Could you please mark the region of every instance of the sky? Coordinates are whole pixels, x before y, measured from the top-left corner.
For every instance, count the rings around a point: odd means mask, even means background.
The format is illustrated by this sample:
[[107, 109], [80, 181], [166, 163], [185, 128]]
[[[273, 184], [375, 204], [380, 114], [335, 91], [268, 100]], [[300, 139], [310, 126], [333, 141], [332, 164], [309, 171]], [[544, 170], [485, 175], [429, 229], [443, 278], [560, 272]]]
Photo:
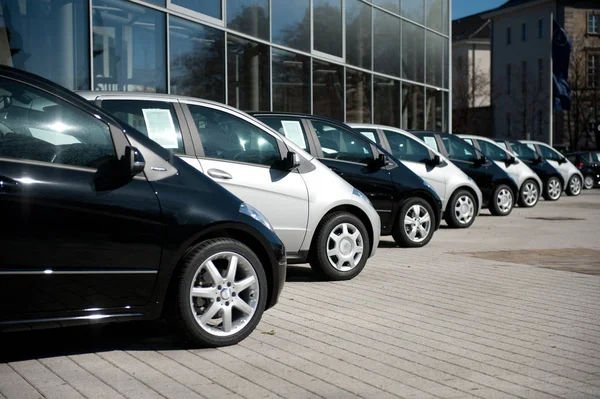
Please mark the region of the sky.
[[505, 3], [508, 0], [452, 0], [452, 18], [453, 20], [488, 10], [495, 8]]

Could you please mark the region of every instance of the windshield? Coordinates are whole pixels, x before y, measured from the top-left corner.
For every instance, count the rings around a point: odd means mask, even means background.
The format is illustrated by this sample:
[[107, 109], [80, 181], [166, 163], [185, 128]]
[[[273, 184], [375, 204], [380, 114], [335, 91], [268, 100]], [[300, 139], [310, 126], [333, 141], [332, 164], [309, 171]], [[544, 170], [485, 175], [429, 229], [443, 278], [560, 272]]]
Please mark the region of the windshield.
[[518, 142], [511, 142], [510, 145], [511, 145], [511, 149], [521, 158], [527, 160], [534, 160], [538, 157], [537, 153], [530, 148], [526, 145], [522, 143]]

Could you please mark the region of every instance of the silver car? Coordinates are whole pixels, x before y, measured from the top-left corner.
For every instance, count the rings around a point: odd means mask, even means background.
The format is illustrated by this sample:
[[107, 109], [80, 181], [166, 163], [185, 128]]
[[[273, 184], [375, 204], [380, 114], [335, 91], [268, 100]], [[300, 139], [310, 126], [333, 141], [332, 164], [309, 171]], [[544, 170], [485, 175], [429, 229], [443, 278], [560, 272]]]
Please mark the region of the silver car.
[[530, 148], [535, 151], [541, 156], [547, 160], [549, 164], [559, 171], [563, 179], [565, 191], [569, 196], [577, 196], [581, 193], [583, 182], [583, 175], [568, 159], [559, 152], [547, 144], [539, 141], [521, 140], [521, 142], [525, 144]]
[[285, 245], [289, 264], [310, 262], [312, 268], [332, 280], [346, 280], [358, 275], [377, 248], [380, 236], [380, 219], [367, 197], [306, 152], [262, 123], [243, 112], [219, 103], [192, 98], [145, 93], [120, 92], [79, 92], [82, 96], [143, 133], [222, 185], [234, 194], [263, 213]]
[[508, 173], [511, 178], [517, 183], [519, 190], [518, 204], [522, 207], [532, 207], [536, 205], [539, 199], [544, 186], [538, 175], [515, 155], [499, 146], [494, 140], [484, 137], [473, 135], [464, 135], [457, 135], [482, 152], [487, 157], [492, 160], [499, 166]]
[[[470, 226], [474, 221], [482, 206], [482, 194], [475, 182], [449, 160], [433, 149], [429, 148], [418, 138], [412, 134], [403, 130], [389, 126], [351, 123], [350, 126], [356, 131], [388, 150], [406, 166], [423, 179], [433, 186], [436, 192], [442, 201], [442, 210], [445, 220], [449, 226], [457, 228], [465, 228]], [[440, 160], [432, 163], [431, 159]]]

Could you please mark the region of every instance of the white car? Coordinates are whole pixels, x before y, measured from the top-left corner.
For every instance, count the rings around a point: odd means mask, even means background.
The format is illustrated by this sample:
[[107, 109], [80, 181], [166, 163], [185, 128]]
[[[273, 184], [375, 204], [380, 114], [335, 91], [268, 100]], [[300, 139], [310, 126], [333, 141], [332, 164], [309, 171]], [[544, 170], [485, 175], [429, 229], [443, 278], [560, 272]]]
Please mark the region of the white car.
[[568, 159], [559, 152], [547, 144], [539, 141], [523, 140], [519, 140], [523, 143], [543, 157], [551, 165], [560, 172], [564, 182], [564, 188], [567, 195], [572, 196], [577, 196], [581, 193], [583, 182], [583, 175]]
[[458, 136], [479, 150], [487, 157], [492, 160], [499, 166], [508, 173], [511, 178], [516, 182], [519, 188], [518, 203], [521, 207], [532, 207], [536, 205], [544, 188], [542, 181], [537, 174], [515, 155], [499, 146], [494, 140], [484, 137], [473, 135], [465, 135], [459, 134]]
[[467, 228], [473, 223], [481, 208], [483, 202], [481, 191], [475, 182], [449, 160], [433, 149], [427, 147], [419, 138], [404, 130], [389, 126], [351, 123], [349, 125], [356, 131], [388, 150], [406, 166], [423, 179], [433, 186], [436, 192], [442, 201], [442, 211], [445, 219], [449, 226], [457, 228]]
[[265, 215], [285, 245], [288, 264], [310, 262], [312, 268], [332, 280], [346, 280], [358, 275], [377, 248], [380, 237], [380, 218], [367, 197], [333, 172], [314, 157], [251, 116], [234, 108], [219, 103], [181, 96], [126, 92], [79, 92], [83, 97], [99, 106], [120, 120], [134, 127], [220, 184]]

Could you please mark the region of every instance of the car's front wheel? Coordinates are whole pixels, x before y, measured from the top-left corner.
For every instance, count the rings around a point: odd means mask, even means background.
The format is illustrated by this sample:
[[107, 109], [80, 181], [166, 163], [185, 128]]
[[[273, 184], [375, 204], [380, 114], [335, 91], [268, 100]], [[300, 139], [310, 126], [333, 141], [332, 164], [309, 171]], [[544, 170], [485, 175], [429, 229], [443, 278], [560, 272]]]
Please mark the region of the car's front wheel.
[[561, 182], [558, 177], [550, 177], [547, 182], [544, 193], [544, 199], [550, 201], [555, 201], [559, 199], [561, 195], [562, 191], [562, 186]]
[[588, 190], [591, 189], [593, 189], [594, 185], [594, 177], [589, 175], [584, 177], [584, 188]]
[[366, 264], [370, 251], [370, 243], [367, 231], [362, 221], [354, 215], [347, 212], [335, 212], [324, 217], [315, 238], [310, 264], [314, 271], [331, 280], [336, 281], [352, 279], [362, 271]]
[[448, 203], [447, 206], [444, 219], [449, 226], [455, 228], [467, 228], [471, 226], [475, 220], [477, 209], [474, 196], [466, 190], [460, 189], [455, 192]]
[[526, 180], [522, 185], [519, 196], [519, 206], [524, 207], [534, 207], [537, 203], [539, 199], [540, 194], [540, 190], [537, 183], [533, 180]]
[[238, 343], [252, 332], [260, 320], [264, 310], [268, 293], [267, 281], [264, 269], [259, 259], [251, 249], [237, 240], [226, 238], [218, 238], [205, 241], [198, 245], [185, 257], [178, 275], [173, 313], [175, 324], [186, 339], [192, 344], [209, 347], [225, 346]]
[[568, 196], [577, 196], [581, 193], [582, 187], [582, 180], [579, 175], [573, 175], [569, 181], [566, 192]]
[[495, 216], [506, 216], [510, 214], [513, 208], [514, 204], [514, 199], [512, 191], [507, 185], [501, 184], [494, 190], [490, 199], [490, 212]]
[[405, 202], [401, 208], [396, 222], [392, 232], [393, 237], [396, 243], [402, 247], [421, 247], [426, 245], [431, 239], [434, 233], [436, 220], [432, 209], [428, 202], [421, 198], [412, 198]]

